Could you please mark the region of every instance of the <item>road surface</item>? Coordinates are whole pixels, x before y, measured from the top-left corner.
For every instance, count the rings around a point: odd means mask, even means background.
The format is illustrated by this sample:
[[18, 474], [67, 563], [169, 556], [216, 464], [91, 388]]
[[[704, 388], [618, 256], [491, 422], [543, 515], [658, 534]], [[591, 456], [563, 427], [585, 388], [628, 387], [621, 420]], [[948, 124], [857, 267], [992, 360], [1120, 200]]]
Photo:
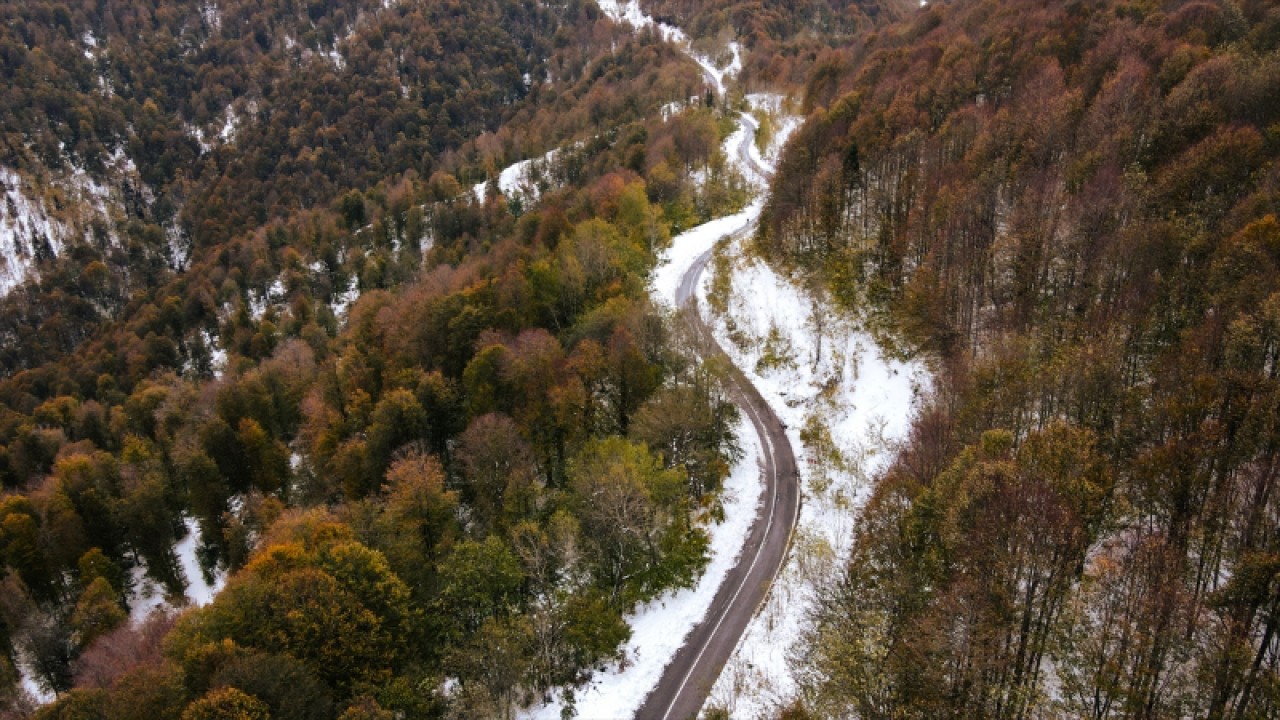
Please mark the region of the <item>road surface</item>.
[[[676, 298], [682, 321], [689, 325], [705, 358], [724, 355], [729, 372], [730, 395], [754, 427], [761, 441], [764, 458], [764, 501], [746, 539], [736, 565], [727, 574], [703, 620], [695, 626], [653, 690], [636, 713], [637, 720], [688, 720], [696, 717], [723, 668], [757, 609], [761, 606], [786, 557], [792, 533], [799, 516], [798, 476], [794, 455], [783, 424], [741, 370], [730, 363], [697, 309], [696, 284], [712, 255], [710, 249], [695, 260], [680, 281]], [[742, 161], [750, 164], [765, 178], [768, 172], [751, 158], [749, 148], [753, 133], [749, 131], [739, 151]], [[739, 237], [754, 230], [753, 222], [733, 233]], [[755, 122], [744, 114], [743, 119], [754, 129]]]

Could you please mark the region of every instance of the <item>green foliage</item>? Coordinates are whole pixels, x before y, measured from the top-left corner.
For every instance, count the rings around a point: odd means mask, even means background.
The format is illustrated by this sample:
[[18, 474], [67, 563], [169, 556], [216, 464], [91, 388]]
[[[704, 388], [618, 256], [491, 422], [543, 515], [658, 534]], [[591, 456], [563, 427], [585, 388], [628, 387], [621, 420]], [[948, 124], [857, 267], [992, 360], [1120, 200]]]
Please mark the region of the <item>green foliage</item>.
[[107, 691], [97, 689], [93, 690], [77, 689], [63, 695], [54, 702], [39, 709], [34, 716], [39, 720], [106, 720], [107, 716], [104, 709]]
[[182, 720], [269, 720], [271, 715], [266, 704], [254, 697], [232, 687], [213, 690], [189, 705], [182, 715]]
[[331, 531], [321, 525], [314, 528], [320, 532], [309, 548], [299, 544], [271, 545], [251, 561], [210, 605], [182, 618], [171, 641], [173, 656], [191, 663], [212, 644], [229, 641], [240, 647], [293, 656], [323, 681], [337, 699], [344, 696], [355, 683], [388, 680], [404, 660], [414, 633], [414, 613], [408, 603], [409, 591], [389, 569], [381, 555], [358, 544], [335, 539], [323, 540]]
[[275, 720], [323, 720], [332, 717], [330, 694], [313, 671], [301, 662], [287, 655], [247, 652], [236, 656], [221, 666], [211, 678], [213, 687], [232, 687], [259, 700], [267, 706], [271, 718]]
[[76, 635], [78, 644], [83, 647], [90, 645], [95, 639], [118, 626], [127, 619], [127, 615], [120, 606], [118, 592], [105, 577], [98, 577], [87, 585], [76, 604], [75, 609], [69, 621], [70, 626]]
[[697, 501], [707, 492], [716, 490], [728, 475], [732, 466], [742, 455], [733, 431], [739, 415], [738, 409], [722, 397], [717, 397], [715, 386], [677, 385], [657, 391], [636, 414], [630, 428], [631, 436], [645, 442], [650, 449], [660, 454], [666, 467], [683, 470], [687, 475], [687, 486], [690, 496]]
[[463, 541], [455, 545], [452, 552], [441, 561], [438, 617], [447, 624], [446, 635], [458, 636], [477, 632], [486, 621], [508, 615], [517, 609], [518, 594], [523, 577], [520, 567], [515, 557], [498, 536], [489, 535], [483, 542]]
[[591, 558], [597, 584], [623, 605], [650, 597], [664, 588], [686, 584], [706, 560], [699, 546], [705, 547], [705, 539], [686, 528], [682, 512], [687, 496], [680, 473], [664, 469], [643, 444], [612, 437], [587, 444], [573, 462], [570, 473], [570, 487], [573, 493], [577, 515], [581, 518], [584, 546]]

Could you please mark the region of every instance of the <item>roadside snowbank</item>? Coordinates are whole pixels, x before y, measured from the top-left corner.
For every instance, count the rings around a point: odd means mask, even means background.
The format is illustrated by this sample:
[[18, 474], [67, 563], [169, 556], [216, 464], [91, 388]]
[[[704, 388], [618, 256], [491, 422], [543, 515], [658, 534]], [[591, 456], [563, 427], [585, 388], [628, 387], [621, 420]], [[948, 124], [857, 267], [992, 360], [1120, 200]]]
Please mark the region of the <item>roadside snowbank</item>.
[[[740, 241], [727, 247], [732, 256], [732, 279], [726, 314], [713, 318], [713, 329], [722, 346], [788, 426], [788, 435], [799, 460], [802, 486], [801, 514], [790, 554], [762, 610], [752, 621], [711, 694], [707, 706], [727, 709], [734, 718], [772, 717], [796, 689], [787, 655], [802, 629], [802, 623], [818, 583], [838, 570], [848, 557], [857, 516], [871, 488], [870, 481], [888, 465], [897, 444], [904, 438], [931, 379], [923, 363], [888, 358], [866, 332], [830, 313], [823, 302], [755, 258], [742, 258]], [[701, 306], [707, 309], [710, 269], [699, 286]]]

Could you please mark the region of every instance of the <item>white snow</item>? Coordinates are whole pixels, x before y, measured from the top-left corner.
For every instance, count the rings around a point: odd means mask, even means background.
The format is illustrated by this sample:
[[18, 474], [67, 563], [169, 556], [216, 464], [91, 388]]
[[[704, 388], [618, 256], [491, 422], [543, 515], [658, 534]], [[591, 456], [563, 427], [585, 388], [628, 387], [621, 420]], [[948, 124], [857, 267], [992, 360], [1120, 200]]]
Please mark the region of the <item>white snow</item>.
[[750, 155], [754, 161], [772, 171], [774, 162], [789, 138], [802, 124], [803, 118], [789, 112], [785, 96], [773, 93], [752, 93], [744, 97], [750, 107], [769, 116], [775, 126], [764, 154], [754, 142], [749, 149]]
[[20, 650], [15, 658], [21, 687], [25, 691], [40, 704], [47, 704], [53, 702], [56, 698], [55, 694], [44, 689], [33, 677], [33, 672], [30, 667], [30, 662], [25, 652]]
[[353, 275], [350, 279], [348, 287], [345, 291], [335, 294], [331, 307], [336, 317], [341, 321], [345, 320], [350, 308], [359, 297], [360, 293], [357, 278]]
[[260, 321], [269, 307], [277, 307], [284, 301], [286, 289], [281, 276], [277, 276], [267, 288], [260, 293], [252, 290], [248, 293], [250, 313], [255, 322]]
[[184, 518], [184, 524], [188, 530], [187, 534], [174, 548], [187, 583], [186, 598], [195, 606], [208, 605], [225, 584], [226, 572], [217, 572], [212, 581], [207, 580], [196, 556], [196, 551], [201, 532], [199, 525], [194, 518]]
[[260, 294], [254, 291], [250, 291], [248, 295], [250, 314], [255, 322], [260, 321], [265, 314], [268, 303], [265, 293]]
[[[726, 708], [734, 718], [772, 717], [796, 689], [786, 655], [801, 631], [803, 619], [819, 583], [839, 569], [848, 556], [858, 513], [870, 490], [872, 479], [885, 469], [897, 444], [904, 438], [931, 380], [924, 363], [888, 358], [863, 329], [830, 313], [824, 304], [756, 258], [735, 257], [727, 315], [743, 348], [734, 343], [724, 317], [715, 318], [714, 330], [721, 344], [757, 387], [785, 424], [801, 465], [802, 499], [801, 514], [791, 553], [761, 612], [755, 617], [714, 688], [708, 705]], [[803, 443], [799, 434], [809, 421], [826, 428], [839, 457]], [[759, 364], [767, 348], [782, 359], [775, 368]], [[705, 274], [699, 290], [704, 309], [711, 278]]]
[[237, 119], [232, 108], [228, 106], [225, 113], [225, 117], [223, 125], [218, 134], [219, 138], [225, 143], [230, 142], [234, 139], [237, 128]]
[[216, 31], [220, 28], [221, 22], [220, 10], [214, 2], [211, 2], [200, 5], [200, 11], [201, 15], [208, 29], [212, 31]]
[[[579, 718], [620, 718], [632, 716], [659, 679], [663, 670], [683, 644], [686, 636], [705, 615], [717, 590], [741, 553], [749, 528], [759, 511], [763, 493], [761, 445], [752, 425], [744, 416], [736, 429], [744, 454], [724, 483], [722, 497], [725, 521], [707, 528], [711, 538], [709, 564], [695, 587], [667, 594], [640, 607], [626, 618], [633, 634], [622, 650], [627, 660], [624, 668], [614, 666], [596, 676], [584, 687], [575, 689], [575, 709]], [[521, 716], [527, 720], [558, 720], [563, 706], [559, 696], [550, 703], [536, 707]]]
[[739, 213], [714, 220], [696, 227], [677, 236], [659, 261], [659, 266], [652, 274], [653, 294], [674, 308], [676, 304], [676, 292], [682, 277], [695, 259], [714, 246], [717, 241], [738, 231], [755, 221], [762, 208], [762, 202], [758, 200]]
[[[922, 362], [891, 359], [854, 322], [834, 316], [820, 297], [815, 298], [756, 259], [741, 257], [743, 241], [761, 212], [760, 199], [738, 214], [710, 222], [677, 236], [654, 272], [652, 294], [662, 302], [673, 306], [681, 278], [696, 259], [725, 237], [733, 272], [726, 317], [711, 318], [715, 333], [735, 363], [744, 370], [783, 421], [801, 462], [802, 508], [791, 552], [760, 613], [753, 619], [713, 691], [708, 705], [727, 708], [733, 718], [771, 717], [796, 687], [786, 655], [802, 629], [801, 623], [819, 581], [831, 575], [848, 556], [858, 512], [870, 488], [870, 480], [887, 465], [897, 443], [904, 437], [931, 378]], [[633, 713], [681, 644], [688, 629], [702, 617], [723, 575], [709, 570], [689, 600], [642, 608], [630, 620], [634, 635], [625, 652], [634, 661], [626, 670], [611, 669], [577, 696], [580, 717], [624, 717]], [[787, 113], [782, 96], [757, 94], [746, 97], [752, 107], [770, 114], [776, 127], [763, 154], [754, 142], [755, 120], [742, 114], [737, 131], [725, 143], [726, 156], [758, 187], [766, 181], [753, 165], [772, 171], [779, 150], [802, 120]], [[609, 17], [637, 28], [652, 26], [696, 60], [722, 95], [726, 79], [741, 69], [741, 47], [731, 42], [732, 59], [725, 70], [691, 52], [686, 35], [643, 14], [635, 0], [597, 0]], [[825, 432], [831, 441], [806, 447], [799, 436], [806, 425], [819, 436]], [[713, 541], [729, 564], [738, 552], [719, 549], [734, 534], [718, 528]], [[699, 283], [700, 307], [707, 313], [710, 267]], [[531, 719], [559, 717], [555, 702], [528, 715]], [[758, 438], [748, 430], [752, 457], [759, 453]], [[753, 474], [757, 498], [760, 486], [758, 474]]]
[[[16, 286], [36, 276], [37, 253], [46, 251], [52, 256], [61, 255], [68, 243], [92, 240], [90, 229], [93, 220], [100, 220], [107, 227], [107, 243], [116, 244], [113, 215], [119, 213], [122, 199], [118, 190], [98, 180], [68, 158], [69, 169], [50, 177], [36, 179], [20, 175], [13, 169], [0, 166], [0, 295], [6, 294]], [[112, 177], [133, 177], [138, 172], [129, 158], [118, 148], [106, 162]]]
[[[529, 201], [535, 201], [540, 197], [543, 183], [549, 183], [551, 179], [550, 170], [559, 152], [559, 149], [553, 149], [539, 157], [519, 161], [503, 169], [498, 175], [498, 188], [507, 198], [519, 196]], [[478, 202], [484, 203], [488, 181], [474, 184], [473, 192]]]
[[164, 593], [164, 587], [147, 576], [145, 562], [138, 558], [138, 562], [130, 571], [132, 593], [130, 599], [130, 623], [135, 626], [139, 625], [156, 610], [168, 606]]
[[185, 537], [174, 545], [174, 551], [186, 583], [185, 596], [175, 600], [166, 596], [164, 587], [148, 576], [145, 562], [139, 558], [138, 564], [130, 570], [133, 591], [130, 600], [130, 622], [136, 626], [147, 619], [154, 610], [169, 608], [179, 608], [190, 605], [202, 606], [209, 603], [226, 582], [226, 571], [218, 572], [212, 582], [205, 579], [195, 553], [199, 543], [201, 531], [197, 522], [192, 518], [184, 518], [184, 524], [188, 531]]
[[[612, 667], [592, 680], [586, 687], [575, 689], [575, 709], [581, 718], [615, 718], [633, 715], [683, 643], [686, 635], [706, 614], [714, 595], [741, 551], [748, 530], [757, 513], [761, 497], [760, 442], [752, 426], [744, 419], [737, 430], [745, 456], [733, 469], [723, 488], [724, 523], [707, 527], [711, 542], [709, 565], [695, 588], [672, 593], [642, 606], [626, 618], [633, 635], [622, 651], [627, 660], [624, 668]], [[712, 221], [677, 236], [665, 254], [665, 260], [655, 273], [652, 294], [672, 305], [680, 278], [695, 258], [713, 245], [719, 238], [749, 225], [759, 214], [762, 205], [758, 201], [740, 213]], [[537, 706], [520, 716], [526, 720], [559, 719], [562, 703], [558, 697], [548, 704]]]
[[215, 378], [221, 378], [227, 367], [227, 351], [221, 345], [218, 340], [207, 330], [200, 330], [203, 336], [204, 342], [210, 353], [210, 367]]
[[280, 303], [285, 299], [286, 289], [283, 280], [281, 276], [277, 276], [270, 285], [267, 290], [267, 297], [270, 302], [275, 303]]
[[732, 56], [730, 63], [724, 70], [724, 74], [729, 77], [736, 76], [741, 70], [743, 66], [741, 52], [741, 45], [736, 40], [729, 42], [728, 47]]
[[52, 216], [44, 201], [29, 189], [25, 189], [22, 178], [14, 171], [0, 166], [0, 183], [4, 197], [0, 205], [0, 295], [5, 294], [30, 277], [35, 263], [38, 246], [45, 243], [54, 255], [61, 252], [63, 239], [71, 233], [67, 225]]
[[700, 101], [699, 96], [694, 95], [685, 100], [680, 100], [669, 102], [660, 108], [659, 113], [661, 118], [666, 121], [681, 113], [687, 108], [698, 105]]
[[192, 247], [190, 238], [186, 237], [179, 226], [175, 224], [170, 224], [164, 229], [169, 250], [170, 269], [181, 270], [185, 268], [190, 258]]
[[667, 24], [658, 22], [642, 11], [637, 0], [597, 0], [597, 4], [611, 19], [620, 24], [625, 23], [630, 25], [636, 30], [653, 27], [666, 41], [687, 46], [687, 36], [680, 29]]

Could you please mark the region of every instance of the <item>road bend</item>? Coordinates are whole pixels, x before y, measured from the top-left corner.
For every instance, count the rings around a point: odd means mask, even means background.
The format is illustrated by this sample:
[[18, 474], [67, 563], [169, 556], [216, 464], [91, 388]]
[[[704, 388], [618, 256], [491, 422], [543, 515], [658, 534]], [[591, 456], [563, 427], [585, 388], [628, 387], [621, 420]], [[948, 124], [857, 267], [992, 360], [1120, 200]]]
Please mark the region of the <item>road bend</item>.
[[[697, 258], [681, 279], [676, 298], [682, 321], [688, 325], [704, 358], [725, 357], [728, 374], [728, 388], [731, 398], [750, 421], [762, 442], [764, 484], [763, 501], [736, 563], [719, 588], [705, 617], [693, 630], [635, 716], [639, 720], [688, 720], [696, 717], [751, 619], [761, 606], [786, 557], [799, 513], [800, 496], [797, 467], [784, 425], [740, 369], [734, 366], [712, 335], [698, 308], [696, 285], [713, 252], [709, 250]], [[739, 237], [755, 229], [752, 223], [734, 233]], [[746, 158], [751, 158], [745, 145], [739, 152]]]

